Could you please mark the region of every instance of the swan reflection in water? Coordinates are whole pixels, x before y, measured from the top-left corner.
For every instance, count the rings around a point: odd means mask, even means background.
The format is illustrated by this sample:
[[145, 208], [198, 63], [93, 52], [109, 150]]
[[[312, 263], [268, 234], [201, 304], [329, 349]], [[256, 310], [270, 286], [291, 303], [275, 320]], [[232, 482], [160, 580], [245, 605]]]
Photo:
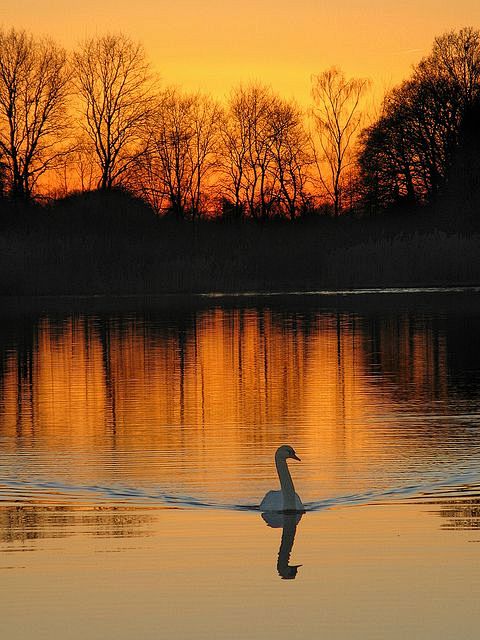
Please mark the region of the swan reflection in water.
[[289, 560], [295, 537], [297, 527], [305, 510], [302, 502], [295, 489], [287, 463], [287, 459], [301, 460], [290, 445], [281, 445], [275, 453], [275, 463], [280, 483], [280, 491], [269, 491], [263, 499], [259, 507], [262, 512], [262, 518], [270, 527], [283, 529], [280, 547], [278, 555], [277, 570], [282, 579], [295, 579], [298, 569], [302, 565], [289, 565]]
[[303, 512], [266, 512], [261, 514], [263, 519], [271, 528], [283, 528], [277, 563], [277, 569], [278, 573], [282, 579], [295, 579], [300, 565], [289, 565], [290, 556], [294, 542], [297, 527], [303, 515]]

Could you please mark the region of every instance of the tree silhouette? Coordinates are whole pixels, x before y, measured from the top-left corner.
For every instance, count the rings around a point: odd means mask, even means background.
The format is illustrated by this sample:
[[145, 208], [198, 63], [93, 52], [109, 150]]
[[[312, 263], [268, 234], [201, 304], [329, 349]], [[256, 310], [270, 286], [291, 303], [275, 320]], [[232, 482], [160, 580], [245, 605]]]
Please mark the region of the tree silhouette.
[[271, 170], [274, 181], [278, 186], [278, 203], [281, 213], [292, 219], [305, 210], [308, 202], [307, 187], [309, 183], [309, 167], [314, 162], [309, 151], [308, 139], [303, 120], [303, 114], [296, 104], [285, 100], [278, 99], [273, 102], [271, 109], [271, 154], [274, 162]]
[[310, 159], [302, 113], [295, 103], [280, 99], [269, 87], [258, 84], [237, 87], [230, 97], [221, 131], [223, 146], [221, 159], [224, 192], [231, 198], [232, 208], [235, 213], [246, 212], [251, 218], [266, 219], [274, 215], [285, 215], [293, 219], [306, 202], [307, 169]]
[[414, 68], [412, 76], [386, 95], [380, 116], [361, 136], [362, 148], [359, 161], [366, 203], [369, 208], [379, 207], [402, 201], [411, 203], [432, 202], [437, 199], [450, 175], [453, 159], [458, 157], [458, 148], [461, 138], [462, 124], [480, 95], [480, 33], [470, 28], [466, 28], [456, 32], [450, 32], [436, 38], [430, 55], [421, 60]]
[[0, 146], [8, 174], [9, 190], [14, 198], [31, 199], [38, 180], [46, 171], [54, 167], [66, 152], [65, 140], [68, 129], [66, 117], [67, 98], [69, 90], [69, 74], [66, 52], [48, 39], [37, 39], [23, 31], [0, 29]]
[[[245, 87], [240, 87], [234, 92], [229, 106], [230, 116], [237, 121], [235, 127], [238, 133], [237, 142], [237, 147], [243, 154], [243, 191], [247, 209], [251, 217], [264, 219], [268, 216], [273, 203], [272, 190], [273, 186], [271, 182], [269, 170], [273, 161], [271, 151], [272, 136], [270, 115], [275, 98], [270, 88], [259, 84], [252, 84]], [[235, 155], [240, 155], [236, 150]]]
[[[342, 207], [343, 178], [346, 171], [353, 163], [351, 152], [355, 136], [361, 125], [360, 100], [369, 85], [368, 80], [355, 78], [346, 79], [342, 71], [334, 67], [320, 74], [312, 76], [312, 95], [314, 102], [312, 113], [318, 136], [319, 144], [321, 153], [316, 158], [319, 179], [332, 203], [336, 217], [339, 213]], [[326, 163], [328, 178], [321, 166]]]
[[168, 89], [159, 96], [158, 105], [149, 123], [149, 134], [148, 158], [142, 159], [142, 163], [145, 168], [152, 168], [158, 187], [167, 198], [169, 211], [181, 218], [188, 214], [194, 219], [199, 215], [208, 177], [216, 165], [216, 150], [218, 146], [218, 128], [220, 117], [220, 108], [211, 98], [198, 94], [184, 94], [175, 89]]
[[131, 165], [145, 150], [143, 132], [147, 118], [153, 106], [152, 82], [149, 68], [142, 46], [133, 42], [126, 36], [120, 34], [99, 37], [86, 40], [78, 51], [74, 53], [75, 82], [82, 106], [83, 120], [82, 126], [97, 161], [100, 175], [97, 186], [102, 189], [109, 189], [122, 182], [123, 177]]

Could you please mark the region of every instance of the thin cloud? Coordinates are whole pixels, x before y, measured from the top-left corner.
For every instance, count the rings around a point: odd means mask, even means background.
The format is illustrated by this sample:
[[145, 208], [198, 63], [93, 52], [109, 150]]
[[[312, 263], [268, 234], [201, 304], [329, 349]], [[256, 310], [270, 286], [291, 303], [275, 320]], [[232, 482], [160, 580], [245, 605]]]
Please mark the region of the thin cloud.
[[393, 55], [405, 55], [415, 53], [423, 52], [425, 50], [422, 48], [414, 48], [410, 49], [406, 49], [394, 52], [393, 51]]

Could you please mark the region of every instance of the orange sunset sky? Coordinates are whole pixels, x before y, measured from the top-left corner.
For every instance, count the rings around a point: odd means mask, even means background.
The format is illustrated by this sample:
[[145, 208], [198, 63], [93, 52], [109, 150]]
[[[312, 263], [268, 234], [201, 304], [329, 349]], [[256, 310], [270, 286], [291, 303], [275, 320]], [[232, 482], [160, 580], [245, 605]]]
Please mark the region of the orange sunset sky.
[[222, 99], [239, 81], [262, 80], [286, 97], [295, 97], [301, 104], [309, 100], [310, 76], [334, 65], [340, 66], [349, 75], [371, 78], [378, 94], [407, 76], [411, 65], [429, 51], [434, 37], [448, 30], [467, 26], [480, 27], [480, 2], [475, 0], [340, 0], [327, 2], [319, 0], [162, 0], [23, 0], [19, 2], [1, 2], [0, 22], [5, 27], [24, 28], [38, 35], [46, 33], [69, 48], [87, 36], [120, 31], [143, 43], [150, 59], [165, 85], [178, 84], [189, 90], [202, 90]]

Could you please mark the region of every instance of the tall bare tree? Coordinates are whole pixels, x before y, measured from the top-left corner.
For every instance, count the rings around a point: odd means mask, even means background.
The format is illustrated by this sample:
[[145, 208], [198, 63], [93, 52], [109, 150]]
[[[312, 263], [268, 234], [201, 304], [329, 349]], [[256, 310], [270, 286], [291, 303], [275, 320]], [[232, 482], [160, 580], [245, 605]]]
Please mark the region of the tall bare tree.
[[223, 188], [229, 196], [233, 213], [244, 213], [250, 217], [263, 219], [276, 215], [285, 215], [293, 219], [306, 203], [307, 168], [310, 162], [307, 136], [305, 131], [302, 113], [295, 103], [283, 100], [268, 87], [254, 83], [236, 88], [232, 93], [228, 104], [222, 129], [223, 152], [222, 157]]
[[246, 140], [241, 144], [246, 146], [245, 195], [251, 217], [267, 218], [275, 201], [273, 194], [276, 186], [272, 181], [271, 166], [273, 162], [271, 150], [272, 141], [271, 118], [272, 107], [277, 98], [269, 87], [259, 84], [252, 84], [246, 87], [239, 87], [233, 99], [237, 101], [234, 109], [237, 113], [241, 110], [244, 123], [243, 130]]
[[237, 212], [244, 210], [251, 218], [267, 218], [275, 202], [273, 195], [275, 179], [271, 171], [274, 161], [272, 153], [273, 134], [271, 124], [272, 109], [277, 99], [269, 87], [254, 83], [244, 86], [239, 86], [232, 93], [227, 107], [226, 122], [222, 128], [223, 148], [223, 170], [226, 188], [233, 200], [234, 208]]
[[27, 199], [32, 197], [39, 178], [48, 170], [55, 167], [66, 151], [65, 142], [67, 129], [66, 110], [69, 87], [69, 75], [66, 52], [48, 39], [37, 39], [24, 31], [0, 29], [0, 148], [6, 164], [10, 191], [12, 196]]
[[167, 197], [169, 210], [179, 217], [189, 216], [194, 219], [200, 214], [205, 197], [209, 179], [216, 164], [220, 115], [220, 106], [206, 95], [182, 93], [174, 88], [168, 89], [159, 96], [158, 105], [149, 125], [151, 130], [148, 157], [142, 158], [142, 171], [148, 182], [153, 175], [157, 184], [155, 199], [160, 202], [159, 193]]
[[[321, 154], [316, 157], [319, 178], [332, 203], [336, 217], [342, 208], [342, 182], [345, 172], [353, 163], [351, 152], [355, 136], [361, 125], [360, 101], [369, 84], [369, 80], [356, 78], [347, 79], [342, 71], [336, 68], [332, 68], [312, 77], [312, 95], [314, 103], [312, 113], [318, 136]], [[326, 166], [327, 178], [323, 166]]]
[[245, 212], [244, 183], [246, 179], [248, 143], [247, 133], [248, 127], [248, 120], [242, 106], [243, 101], [238, 97], [238, 90], [233, 92], [222, 119], [220, 132], [222, 145], [221, 146], [220, 162], [221, 170], [220, 187], [228, 207], [228, 214], [237, 218], [241, 217]]
[[145, 122], [153, 105], [152, 78], [142, 45], [133, 42], [126, 36], [119, 34], [99, 37], [86, 40], [78, 51], [74, 53], [75, 83], [81, 100], [83, 116], [83, 128], [92, 146], [99, 168], [98, 188], [108, 189], [122, 182], [123, 177], [131, 165], [145, 149], [143, 134]]
[[309, 181], [309, 167], [312, 163], [312, 158], [309, 152], [308, 138], [304, 125], [304, 115], [295, 103], [277, 98], [272, 104], [270, 109], [271, 135], [270, 147], [273, 164], [270, 169], [274, 178], [273, 183], [278, 185], [278, 193], [277, 197], [279, 212], [286, 215], [292, 219], [304, 210], [308, 201], [307, 190], [307, 185]]

